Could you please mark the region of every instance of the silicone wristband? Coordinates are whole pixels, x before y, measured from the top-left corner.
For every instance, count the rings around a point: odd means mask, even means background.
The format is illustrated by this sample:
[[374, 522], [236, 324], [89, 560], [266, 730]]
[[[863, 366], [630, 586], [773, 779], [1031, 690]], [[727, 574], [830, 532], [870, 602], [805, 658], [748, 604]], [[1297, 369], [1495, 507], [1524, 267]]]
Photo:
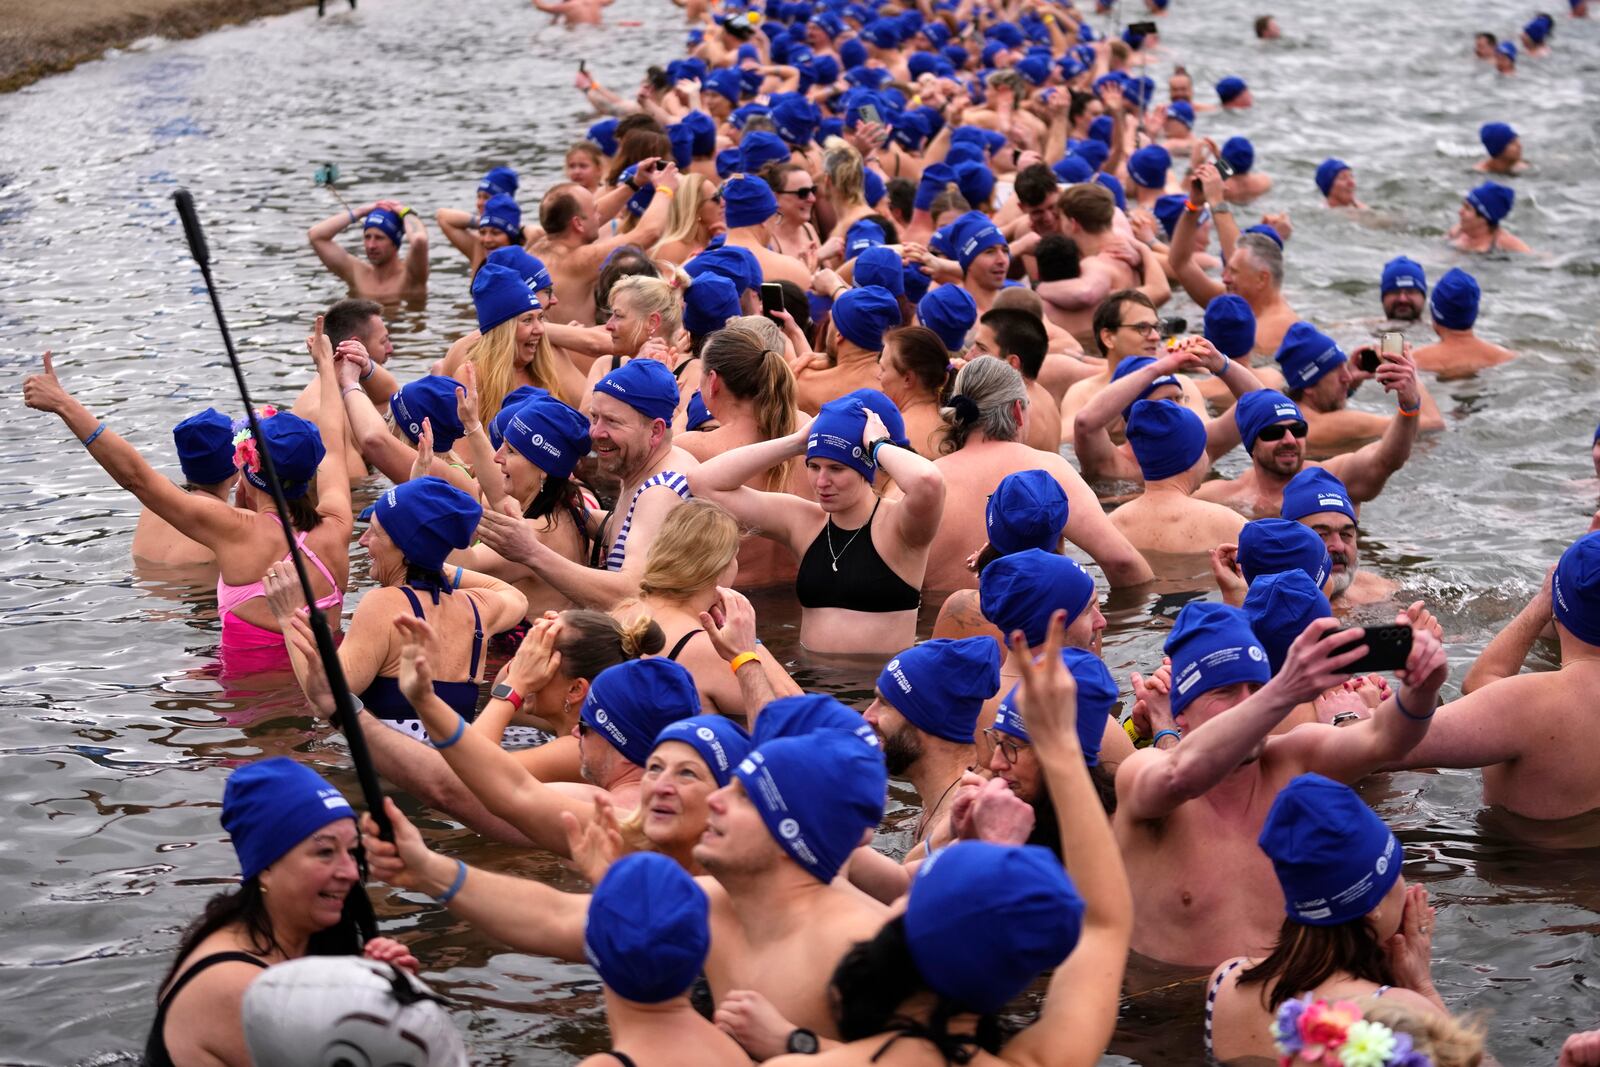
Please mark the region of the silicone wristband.
[[737, 673], [740, 668], [748, 663], [759, 660], [759, 655], [754, 651], [748, 651], [738, 654], [730, 663], [730, 668], [732, 672]]
[[368, 368], [359, 375], [359, 380], [364, 381], [369, 380], [376, 371], [377, 363], [369, 359]]
[[454, 732], [449, 738], [442, 742], [434, 742], [434, 748], [437, 750], [443, 750], [453, 746], [462, 738], [467, 726], [466, 718], [458, 714], [458, 724]]
[[1181, 734], [1176, 730], [1168, 728], [1158, 731], [1152, 738], [1152, 745], [1157, 744], [1165, 736], [1171, 736], [1181, 741]]
[[1405, 717], [1414, 721], [1426, 721], [1432, 718], [1437, 708], [1431, 709], [1427, 715], [1416, 715], [1410, 712], [1401, 701], [1400, 694], [1397, 690], [1394, 694], [1394, 698], [1397, 708]]
[[82, 440], [83, 447], [87, 448], [103, 433], [106, 427], [102, 421], [90, 435]]
[[456, 896], [463, 886], [467, 876], [468, 868], [464, 861], [457, 859], [458, 866], [456, 875], [450, 886], [441, 894], [435, 898], [440, 904], [448, 905], [452, 899]]
[[460, 587], [464, 571], [464, 567], [458, 566], [452, 582], [452, 589], [459, 589]]

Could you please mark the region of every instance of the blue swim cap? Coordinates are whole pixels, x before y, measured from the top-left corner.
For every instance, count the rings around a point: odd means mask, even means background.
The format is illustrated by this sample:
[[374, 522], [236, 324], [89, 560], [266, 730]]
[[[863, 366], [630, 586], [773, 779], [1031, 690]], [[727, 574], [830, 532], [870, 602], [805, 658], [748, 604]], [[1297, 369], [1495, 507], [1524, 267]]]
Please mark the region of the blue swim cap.
[[1252, 143], [1242, 136], [1229, 137], [1220, 150], [1220, 157], [1231, 166], [1236, 174], [1247, 174], [1253, 165], [1255, 155]]
[[1279, 422], [1290, 421], [1305, 422], [1303, 414], [1294, 401], [1276, 390], [1264, 388], [1247, 392], [1238, 399], [1234, 411], [1235, 421], [1241, 436], [1241, 441], [1246, 452], [1251, 452], [1262, 429]]
[[919, 730], [953, 743], [972, 744], [978, 717], [984, 703], [996, 694], [1000, 684], [1000, 650], [995, 641], [985, 635], [956, 640], [935, 638], [906, 650], [889, 660], [877, 678], [877, 692]]
[[1332, 616], [1331, 607], [1325, 595], [1303, 570], [1295, 568], [1264, 576], [1251, 583], [1242, 607], [1249, 619], [1254, 633], [1266, 652], [1270, 669], [1274, 675], [1282, 668], [1290, 646], [1315, 620]]
[[555, 397], [548, 395], [528, 400], [515, 410], [503, 430], [504, 440], [520, 454], [553, 478], [569, 478], [578, 462], [590, 453], [589, 421], [580, 413]]
[[994, 173], [986, 163], [979, 161], [967, 161], [955, 165], [956, 182], [963, 198], [973, 205], [982, 205], [989, 202], [997, 181]]
[[1246, 523], [1239, 534], [1237, 546], [1238, 563], [1247, 583], [1254, 584], [1258, 578], [1296, 569], [1306, 574], [1319, 589], [1325, 582], [1331, 569], [1330, 556], [1321, 538], [1308, 527], [1296, 521], [1280, 518], [1262, 518]]
[[477, 222], [479, 228], [495, 229], [504, 233], [514, 245], [522, 240], [521, 227], [521, 209], [511, 197], [498, 194], [487, 201]]
[[493, 449], [498, 451], [504, 441], [504, 429], [519, 406], [539, 396], [549, 396], [549, 390], [529, 385], [520, 385], [503, 399], [500, 409], [485, 428]]
[[835, 300], [832, 312], [832, 320], [840, 335], [853, 344], [868, 351], [881, 351], [885, 332], [901, 325], [901, 314], [898, 299], [889, 291], [879, 286], [858, 286], [847, 290]]
[[929, 291], [917, 305], [918, 321], [938, 335], [953, 356], [965, 351], [967, 337], [979, 318], [975, 299], [961, 285], [945, 284]]
[[706, 764], [718, 786], [726, 786], [731, 779], [733, 770], [748, 754], [752, 746], [751, 738], [743, 727], [719, 714], [701, 714], [670, 723], [657, 734], [652, 748], [658, 748], [664, 743], [674, 741], [686, 744], [693, 748]]
[[760, 743], [734, 771], [774, 839], [800, 867], [823, 884], [830, 884], [863, 835], [881, 822], [886, 802], [887, 776], [882, 750], [864, 744], [855, 734], [824, 727], [799, 737], [781, 737]]
[[1203, 335], [1222, 353], [1230, 358], [1239, 359], [1249, 354], [1254, 347], [1256, 338], [1256, 320], [1248, 302], [1234, 294], [1223, 294], [1212, 299], [1206, 306], [1203, 324]]
[[376, 229], [398, 247], [402, 242], [404, 230], [403, 223], [398, 214], [384, 208], [376, 207], [366, 215], [362, 229]]
[[[1188, 198], [1182, 194], [1172, 194], [1159, 197], [1151, 211], [1162, 226], [1167, 238], [1171, 239], [1188, 203]], [[1210, 220], [1210, 210], [1207, 206], [1196, 221], [1198, 225]]]
[[1113, 175], [1101, 171], [1094, 174], [1094, 180], [1108, 189], [1112, 194], [1116, 205], [1119, 210], [1126, 211], [1126, 199], [1122, 182]]
[[1324, 197], [1331, 195], [1332, 186], [1339, 173], [1350, 169], [1349, 165], [1342, 160], [1335, 158], [1327, 158], [1317, 168], [1315, 174], [1315, 182]]
[[1007, 846], [978, 841], [961, 841], [928, 857], [913, 879], [903, 922], [908, 948], [918, 973], [937, 994], [964, 1009], [986, 1014], [997, 1013], [1041, 974], [1059, 965], [1076, 948], [1086, 905], [1052, 852], [1041, 846]]
[[1239, 608], [1208, 601], [1192, 601], [1182, 608], [1163, 649], [1172, 661], [1171, 709], [1174, 715], [1183, 713], [1192, 701], [1207, 692], [1240, 683], [1263, 684], [1270, 680], [1271, 672], [1266, 653], [1253, 634], [1248, 617]]
[[599, 147], [603, 155], [608, 156], [617, 155], [618, 145], [615, 134], [619, 119], [613, 117], [604, 119], [590, 126], [587, 131], [587, 138]]
[[958, 263], [965, 274], [979, 255], [991, 247], [1007, 246], [1006, 240], [989, 216], [977, 211], [971, 211], [961, 216], [950, 225], [950, 238]]
[[859, 252], [855, 259], [854, 278], [857, 283], [864, 286], [879, 286], [898, 296], [904, 295], [904, 275], [903, 264], [899, 253], [889, 246], [877, 245]]
[[1307, 322], [1299, 321], [1289, 327], [1274, 357], [1281, 368], [1288, 386], [1291, 390], [1309, 388], [1347, 361], [1348, 357], [1332, 339]]
[[[777, 202], [771, 188], [763, 179], [741, 175], [728, 180], [722, 188], [726, 224], [730, 229], [759, 225], [777, 213]], [[741, 166], [748, 171], [748, 162], [742, 162]], [[756, 136], [764, 131], [757, 131]]]
[[479, 182], [478, 191], [486, 193], [491, 197], [497, 195], [515, 196], [519, 185], [519, 179], [516, 171], [509, 167], [501, 166], [490, 169]]
[[1077, 184], [1091, 180], [1094, 174], [1094, 167], [1086, 160], [1080, 156], [1069, 154], [1063, 158], [1052, 167], [1053, 173], [1062, 181], [1068, 184]]
[[1315, 773], [1296, 776], [1275, 798], [1257, 842], [1271, 859], [1286, 901], [1286, 914], [1297, 923], [1314, 926], [1332, 926], [1361, 921], [1378, 906], [1401, 873], [1403, 849], [1395, 835], [1352, 789]]
[[1323, 467], [1307, 467], [1285, 484], [1280, 512], [1282, 518], [1299, 521], [1310, 515], [1327, 512], [1343, 513], [1354, 522], [1358, 521], [1354, 506], [1342, 481]]
[[1540, 14], [1525, 24], [1522, 31], [1535, 46], [1543, 43], [1553, 29], [1553, 21], [1546, 15]]
[[516, 319], [527, 312], [539, 310], [541, 306], [530, 285], [518, 271], [511, 267], [485, 262], [472, 280], [471, 290], [480, 333], [485, 335], [498, 326]]
[[[424, 418], [428, 420], [432, 428], [434, 452], [440, 454], [450, 451], [455, 442], [466, 433], [457, 409], [457, 390], [464, 388], [455, 378], [439, 375], [428, 375], [403, 385], [391, 398], [390, 409], [394, 421], [413, 446], [419, 443]], [[517, 285], [526, 294], [526, 289], [518, 280]]]
[[1464, 198], [1477, 214], [1492, 225], [1497, 225], [1512, 211], [1515, 195], [1514, 189], [1492, 181], [1483, 183], [1468, 193]]
[[1247, 91], [1248, 87], [1244, 79], [1234, 76], [1228, 76], [1216, 83], [1216, 90], [1220, 100], [1225, 106]]
[[701, 703], [691, 675], [681, 664], [662, 656], [621, 662], [605, 669], [594, 678], [580, 712], [580, 719], [596, 734], [615, 748], [630, 762], [642, 767], [646, 762], [657, 737], [668, 724], [700, 714]]
[[[283, 411], [259, 421], [263, 441], [256, 443], [268, 449], [286, 499], [297, 499], [307, 492], [315, 478], [318, 466], [327, 453], [318, 426], [290, 412]], [[245, 479], [255, 488], [264, 492], [270, 491], [258, 460], [255, 464], [247, 464], [241, 471]]]
[[739, 291], [735, 284], [719, 273], [708, 271], [697, 278], [684, 290], [683, 326], [692, 336], [704, 336], [723, 328], [728, 320], [742, 314]]
[[1425, 273], [1421, 265], [1405, 256], [1399, 256], [1387, 262], [1382, 271], [1380, 290], [1382, 295], [1405, 289], [1417, 289], [1426, 295], [1427, 285]]
[[327, 824], [343, 819], [355, 820], [355, 812], [339, 791], [315, 772], [289, 758], [279, 756], [248, 763], [229, 773], [222, 801], [221, 824], [230, 836], [240, 863], [241, 878], [247, 882]]
[[668, 126], [666, 130], [672, 152], [673, 160], [679, 168], [685, 170], [693, 163], [694, 131], [682, 123], [675, 123]]
[[1033, 469], [1013, 473], [1002, 479], [986, 502], [986, 530], [988, 543], [1002, 556], [1030, 549], [1058, 552], [1069, 512], [1069, 501], [1057, 480], [1045, 470]]
[[[816, 110], [801, 94], [785, 94], [773, 102], [771, 116], [775, 127], [779, 135], [788, 145], [803, 148], [812, 142], [818, 118]], [[713, 127], [712, 138], [714, 147], [715, 132]]]
[[1030, 648], [1044, 644], [1051, 614], [1058, 609], [1067, 612], [1066, 625], [1070, 625], [1096, 602], [1095, 581], [1085, 569], [1069, 557], [1033, 548], [1001, 556], [984, 567], [979, 579], [980, 610], [985, 618], [1000, 630], [1008, 643], [1012, 631], [1021, 630]]
[[1500, 122], [1491, 122], [1480, 126], [1480, 139], [1486, 151], [1491, 158], [1499, 157], [1517, 136], [1515, 130], [1508, 124]]
[[1169, 104], [1167, 112], [1167, 118], [1179, 121], [1188, 128], [1192, 129], [1195, 121], [1195, 113], [1192, 103], [1186, 100], [1178, 100]]
[[859, 400], [865, 408], [877, 414], [882, 422], [892, 442], [902, 448], [910, 448], [910, 443], [906, 431], [903, 415], [892, 399], [878, 389], [859, 388], [838, 399], [852, 399]]
[[1139, 186], [1151, 189], [1164, 189], [1171, 162], [1171, 156], [1165, 148], [1159, 145], [1148, 145], [1136, 151], [1128, 160], [1127, 169], [1130, 180]]
[[1458, 268], [1452, 268], [1437, 283], [1429, 304], [1432, 317], [1437, 325], [1454, 330], [1467, 330], [1472, 327], [1478, 314], [1481, 290], [1473, 276]]
[[697, 280], [709, 272], [719, 274], [734, 284], [737, 296], [748, 290], [758, 290], [764, 280], [764, 273], [759, 261], [750, 250], [740, 246], [726, 244], [725, 235], [718, 235], [705, 249], [685, 263], [683, 269], [692, 278]]
[[[1091, 768], [1099, 765], [1099, 754], [1108, 720], [1119, 702], [1118, 686], [1101, 658], [1090, 651], [1079, 648], [1063, 648], [1060, 653], [1063, 664], [1073, 676], [1078, 689], [1075, 728], [1086, 765]], [[994, 729], [1031, 744], [1031, 738], [1018, 706], [1019, 685], [1011, 687], [997, 708]]]
[[1552, 598], [1555, 618], [1576, 638], [1590, 645], [1600, 645], [1600, 533], [1591, 533], [1580, 538], [1565, 550], [1558, 563], [1552, 581]]
[[451, 550], [468, 548], [482, 517], [482, 506], [469, 495], [434, 475], [402, 482], [378, 498], [373, 515], [410, 564], [427, 571], [440, 571]]
[[817, 458], [839, 463], [857, 472], [870, 483], [875, 479], [876, 469], [862, 442], [866, 421], [866, 408], [858, 398], [841, 398], [824, 404], [811, 425], [807, 441], [806, 460]]
[[886, 241], [886, 233], [879, 223], [869, 217], [857, 220], [846, 230], [844, 253], [846, 259], [852, 259], [868, 249], [884, 245]]
[[1114, 129], [1114, 119], [1109, 115], [1103, 114], [1098, 116], [1090, 122], [1087, 132], [1087, 137], [1105, 144], [1109, 147]]
[[1519, 54], [1516, 46], [1513, 42], [1507, 41], [1502, 41], [1496, 47], [1496, 52], [1511, 60], [1514, 65]]
[[1284, 240], [1282, 236], [1273, 226], [1263, 223], [1247, 227], [1243, 233], [1250, 234], [1259, 234], [1271, 240], [1280, 250], [1284, 248]]
[[486, 263], [509, 268], [517, 272], [537, 298], [537, 293], [554, 287], [554, 282], [543, 262], [520, 246], [513, 245], [495, 249], [487, 254]]
[[743, 94], [743, 81], [739, 71], [731, 68], [720, 68], [711, 72], [703, 82], [703, 89], [708, 92], [714, 92], [726, 98], [731, 105], [738, 106]]
[[676, 380], [669, 369], [660, 361], [646, 358], [633, 358], [601, 379], [594, 388], [595, 392], [604, 393], [621, 401], [650, 419], [662, 419], [670, 423], [678, 405], [679, 397]]
[[[1068, 145], [1069, 153], [1086, 161], [1096, 171], [1103, 167], [1109, 156], [1109, 150], [1102, 142], [1086, 139], [1082, 140], [1069, 141]], [[1121, 188], [1119, 180], [1118, 188]]]
[[208, 408], [183, 420], [174, 427], [173, 435], [178, 457], [185, 479], [196, 485], [212, 485], [223, 482], [237, 472], [234, 456], [232, 420], [214, 408]]
[[609, 867], [591, 896], [584, 931], [584, 954], [608, 987], [624, 999], [639, 1003], [660, 1003], [686, 993], [700, 973], [710, 947], [709, 904], [705, 892], [683, 868], [662, 853], [637, 852], [622, 857]]
[[1204, 424], [1194, 412], [1171, 400], [1139, 400], [1132, 406], [1126, 422], [1126, 438], [1147, 482], [1172, 477], [1187, 471], [1195, 465], [1205, 453], [1207, 436]]

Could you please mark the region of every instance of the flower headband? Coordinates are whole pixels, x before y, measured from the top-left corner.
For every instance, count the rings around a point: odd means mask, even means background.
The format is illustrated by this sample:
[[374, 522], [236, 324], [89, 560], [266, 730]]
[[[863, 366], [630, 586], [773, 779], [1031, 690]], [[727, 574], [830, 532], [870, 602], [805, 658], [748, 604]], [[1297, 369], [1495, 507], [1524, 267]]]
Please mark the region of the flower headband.
[[1431, 1057], [1414, 1049], [1411, 1035], [1396, 1032], [1385, 1024], [1363, 1019], [1361, 1009], [1354, 1003], [1343, 1001], [1332, 1004], [1309, 995], [1287, 1001], [1279, 1008], [1272, 1032], [1282, 1067], [1298, 1064], [1314, 1064], [1320, 1067], [1433, 1067]]
[[[234, 435], [232, 441], [235, 447], [233, 459], [236, 468], [259, 473], [262, 464], [247, 419], [240, 418], [233, 420]], [[262, 420], [277, 415], [277, 409], [269, 404], [257, 410], [257, 419]]]

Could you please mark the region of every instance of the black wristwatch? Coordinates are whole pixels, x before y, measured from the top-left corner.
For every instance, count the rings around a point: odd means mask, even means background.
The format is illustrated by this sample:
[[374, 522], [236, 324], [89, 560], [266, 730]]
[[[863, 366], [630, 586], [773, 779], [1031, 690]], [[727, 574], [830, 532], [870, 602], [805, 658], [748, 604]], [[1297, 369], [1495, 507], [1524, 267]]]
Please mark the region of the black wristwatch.
[[796, 1028], [789, 1034], [786, 1044], [786, 1052], [796, 1054], [810, 1055], [819, 1053], [820, 1045], [817, 1035], [813, 1031], [803, 1028]]

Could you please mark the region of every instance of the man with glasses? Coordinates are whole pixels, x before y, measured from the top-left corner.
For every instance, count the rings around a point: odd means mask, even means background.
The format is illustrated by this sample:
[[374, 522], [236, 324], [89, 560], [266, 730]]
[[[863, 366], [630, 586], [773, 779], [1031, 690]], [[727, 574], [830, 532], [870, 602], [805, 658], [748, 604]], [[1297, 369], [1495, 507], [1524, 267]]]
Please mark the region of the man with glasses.
[[1146, 295], [1152, 306], [1169, 298], [1171, 291], [1166, 275], [1152, 250], [1119, 234], [1114, 228], [1117, 210], [1112, 194], [1104, 185], [1088, 182], [1064, 188], [1056, 202], [1063, 233], [1073, 241], [1080, 254], [1078, 277], [1039, 283], [1036, 288], [1044, 302], [1048, 319], [1074, 335], [1087, 353], [1094, 343], [1093, 311], [1113, 293], [1134, 288]]
[[1196, 493], [1197, 498], [1230, 506], [1250, 518], [1270, 517], [1281, 512], [1286, 484], [1308, 467], [1319, 467], [1340, 480], [1354, 506], [1376, 498], [1390, 477], [1407, 462], [1419, 430], [1420, 418], [1406, 413], [1408, 408], [1421, 411], [1414, 363], [1407, 359], [1396, 363], [1385, 387], [1396, 394], [1398, 408], [1379, 439], [1350, 452], [1307, 463], [1305, 455], [1309, 424], [1299, 405], [1276, 390], [1259, 390], [1242, 395], [1233, 413], [1244, 449], [1251, 458], [1251, 466], [1236, 478], [1207, 481]]
[[[1111, 385], [1117, 365], [1127, 357], [1136, 356], [1153, 359], [1162, 353], [1159, 320], [1155, 304], [1148, 295], [1137, 289], [1124, 289], [1112, 293], [1095, 308], [1092, 319], [1092, 338], [1096, 353], [1105, 361], [1098, 373], [1075, 382], [1068, 388], [1061, 405], [1062, 443], [1073, 442], [1075, 417], [1102, 391]], [[1172, 396], [1204, 418], [1207, 414], [1204, 400], [1194, 383], [1180, 379], [1180, 391]]]

